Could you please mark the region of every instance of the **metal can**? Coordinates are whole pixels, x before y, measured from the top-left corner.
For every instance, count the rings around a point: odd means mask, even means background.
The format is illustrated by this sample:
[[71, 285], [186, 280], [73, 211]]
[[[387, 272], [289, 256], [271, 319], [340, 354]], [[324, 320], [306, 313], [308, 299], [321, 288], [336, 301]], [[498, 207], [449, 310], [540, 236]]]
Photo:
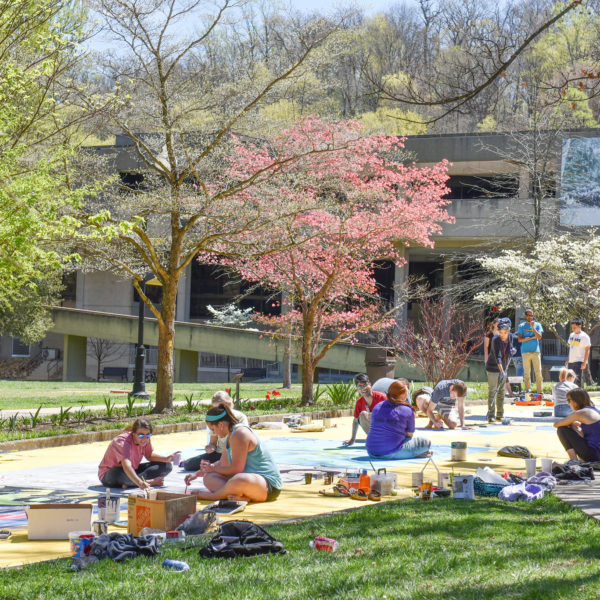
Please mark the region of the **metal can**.
[[92, 523], [92, 530], [96, 536], [109, 533], [108, 532], [108, 525], [107, 521], [101, 520], [97, 520]]

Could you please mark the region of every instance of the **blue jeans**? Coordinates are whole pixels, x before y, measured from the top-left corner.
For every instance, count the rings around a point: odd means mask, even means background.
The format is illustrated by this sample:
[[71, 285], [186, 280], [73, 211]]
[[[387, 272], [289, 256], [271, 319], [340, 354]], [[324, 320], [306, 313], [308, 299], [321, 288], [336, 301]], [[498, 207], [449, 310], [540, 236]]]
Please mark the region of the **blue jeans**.
[[563, 418], [567, 416], [573, 412], [571, 408], [568, 404], [559, 404], [561, 405], [556, 405], [554, 408], [554, 417]]
[[407, 459], [417, 457], [429, 451], [431, 445], [431, 441], [425, 438], [412, 437], [407, 439], [402, 447], [398, 450], [389, 454], [383, 455], [373, 455], [369, 453], [369, 456], [373, 458], [396, 459]]
[[517, 377], [523, 377], [524, 375], [524, 370], [522, 356], [517, 356], [512, 358], [512, 361], [515, 367], [516, 373], [515, 373]]

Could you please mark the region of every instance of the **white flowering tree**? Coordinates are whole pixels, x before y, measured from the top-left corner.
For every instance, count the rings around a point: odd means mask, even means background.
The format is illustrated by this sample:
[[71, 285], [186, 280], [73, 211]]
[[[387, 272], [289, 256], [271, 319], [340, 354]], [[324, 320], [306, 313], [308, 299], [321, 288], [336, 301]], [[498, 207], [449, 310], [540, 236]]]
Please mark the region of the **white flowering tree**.
[[536, 242], [534, 246], [528, 249], [505, 250], [496, 256], [481, 257], [477, 260], [493, 277], [486, 290], [476, 294], [476, 300], [505, 308], [531, 307], [546, 327], [556, 335], [566, 346], [566, 340], [558, 328], [567, 324], [574, 317], [582, 318], [584, 330], [589, 333], [600, 325], [600, 240], [596, 230], [591, 229], [577, 234], [569, 233]]

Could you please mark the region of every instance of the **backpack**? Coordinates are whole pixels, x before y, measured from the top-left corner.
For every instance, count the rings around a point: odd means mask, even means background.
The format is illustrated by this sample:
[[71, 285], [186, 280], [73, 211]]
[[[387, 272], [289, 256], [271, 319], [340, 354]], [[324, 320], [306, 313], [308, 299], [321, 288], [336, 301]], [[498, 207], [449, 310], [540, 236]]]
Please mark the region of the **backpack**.
[[239, 556], [252, 556], [260, 554], [278, 553], [282, 554], [287, 553], [282, 544], [261, 527], [249, 521], [230, 521], [222, 524], [218, 532], [199, 553], [202, 558], [233, 558]]

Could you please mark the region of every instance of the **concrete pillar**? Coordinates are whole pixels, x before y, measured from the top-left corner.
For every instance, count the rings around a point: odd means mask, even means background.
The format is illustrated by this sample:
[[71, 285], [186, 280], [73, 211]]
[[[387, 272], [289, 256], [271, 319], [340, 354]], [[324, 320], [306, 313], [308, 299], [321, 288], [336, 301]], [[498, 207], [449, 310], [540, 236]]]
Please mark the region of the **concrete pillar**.
[[189, 321], [190, 307], [191, 281], [191, 268], [189, 265], [184, 271], [178, 282], [176, 313], [176, 320], [182, 322]]
[[83, 336], [64, 335], [63, 366], [63, 381], [86, 381], [86, 366], [87, 338]]
[[198, 376], [197, 376], [199, 356], [197, 351], [176, 349], [175, 366], [175, 381], [182, 383], [193, 383], [197, 382]]

